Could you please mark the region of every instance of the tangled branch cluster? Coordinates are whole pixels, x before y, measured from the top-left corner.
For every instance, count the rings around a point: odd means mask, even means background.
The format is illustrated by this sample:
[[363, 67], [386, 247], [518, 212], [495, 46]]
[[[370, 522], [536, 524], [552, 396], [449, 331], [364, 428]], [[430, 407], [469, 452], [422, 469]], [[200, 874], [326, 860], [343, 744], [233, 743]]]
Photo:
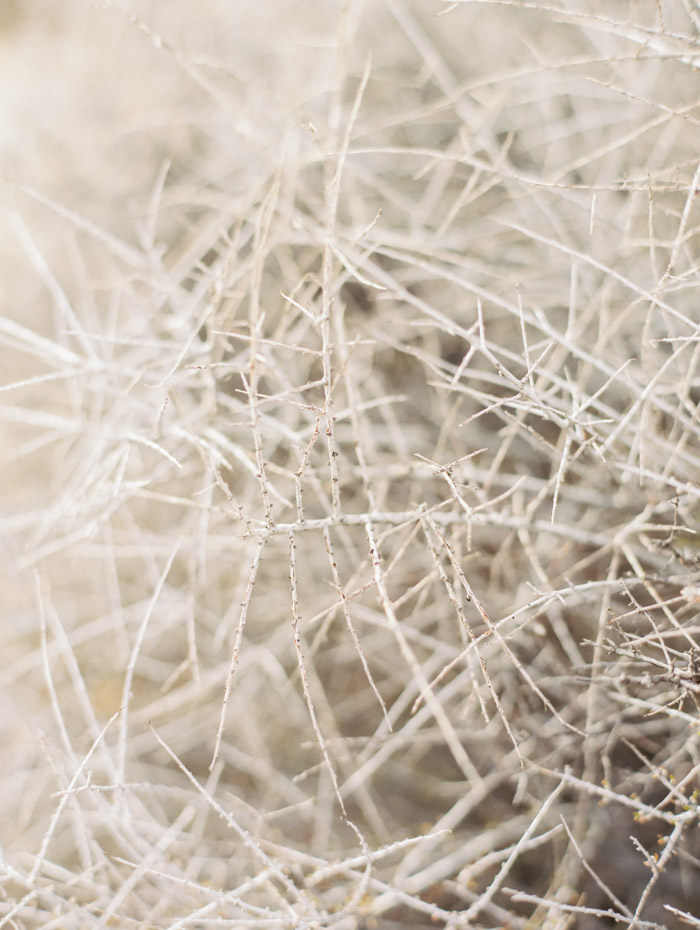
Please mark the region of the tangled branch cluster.
[[3, 601], [0, 928], [306, 928], [310, 930], [661, 928], [700, 926], [700, 710], [698, 536], [700, 453], [697, 285], [700, 17], [691, 0], [582, 3], [402, 0], [326, 2], [113, 4], [101, 10], [75, 0], [49, 22], [15, 8], [9, 36], [24, 53], [6, 64], [21, 87], [29, 47], [73, 63], [61, 78], [31, 73], [61, 129], [35, 116], [26, 160], [10, 139], [5, 176], [12, 300], [0, 320], [5, 473], [3, 532], [9, 571]]

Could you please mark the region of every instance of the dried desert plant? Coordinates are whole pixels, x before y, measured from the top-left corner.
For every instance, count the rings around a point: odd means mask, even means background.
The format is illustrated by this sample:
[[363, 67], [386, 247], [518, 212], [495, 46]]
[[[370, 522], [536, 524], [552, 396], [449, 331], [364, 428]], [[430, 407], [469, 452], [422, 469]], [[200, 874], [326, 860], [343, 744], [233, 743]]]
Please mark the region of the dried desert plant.
[[700, 12], [694, 0], [457, 0], [326, 0], [52, 3], [6, 4], [3, 27], [3, 309], [0, 318], [4, 560], [1, 701], [0, 928], [240, 928], [325, 930], [678, 928], [700, 926], [700, 563], [696, 555], [700, 512], [698, 238], [700, 175]]

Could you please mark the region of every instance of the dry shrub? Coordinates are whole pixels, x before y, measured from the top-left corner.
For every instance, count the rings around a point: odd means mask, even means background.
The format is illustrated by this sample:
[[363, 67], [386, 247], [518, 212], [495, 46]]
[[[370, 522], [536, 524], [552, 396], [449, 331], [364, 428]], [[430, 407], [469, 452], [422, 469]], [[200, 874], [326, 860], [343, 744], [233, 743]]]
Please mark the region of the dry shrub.
[[4, 596], [2, 700], [1, 926], [20, 928], [338, 928], [675, 928], [700, 925], [698, 569], [696, 541], [700, 470], [697, 282], [699, 13], [694, 0], [575, 3], [410, 0], [229, 2], [37, 3], [3, 7], [3, 272], [2, 361]]

